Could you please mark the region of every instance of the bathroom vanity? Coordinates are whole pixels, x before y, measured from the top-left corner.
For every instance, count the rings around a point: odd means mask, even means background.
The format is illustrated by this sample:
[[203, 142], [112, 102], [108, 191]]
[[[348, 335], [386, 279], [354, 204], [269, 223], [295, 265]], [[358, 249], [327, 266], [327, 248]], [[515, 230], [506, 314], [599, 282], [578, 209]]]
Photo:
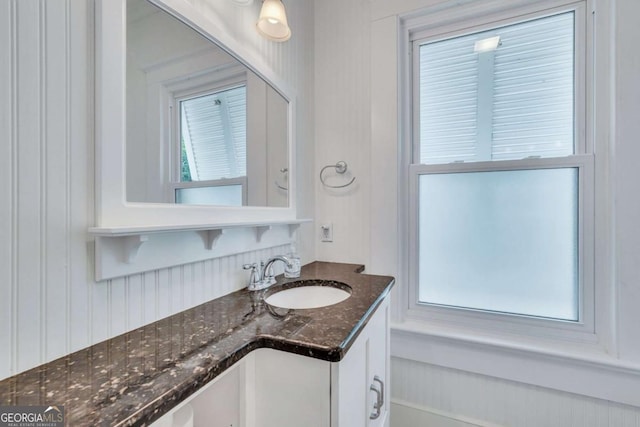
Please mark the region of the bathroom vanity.
[[387, 333], [388, 305], [386, 298], [376, 310], [347, 353], [339, 362], [332, 362], [266, 348], [256, 350], [243, 358], [217, 379], [212, 381], [153, 424], [154, 427], [171, 427], [202, 426], [222, 427], [237, 426], [275, 427], [368, 426], [388, 426], [388, 406], [386, 385], [388, 380]]
[[388, 294], [395, 281], [391, 277], [360, 274], [361, 265], [315, 262], [303, 267], [300, 279], [344, 283], [350, 288], [350, 298], [333, 305], [310, 309], [291, 309], [269, 306], [264, 301], [265, 297], [290, 285], [291, 280], [281, 278], [268, 290], [251, 292], [243, 289], [85, 349], [0, 382], [0, 405], [63, 405], [68, 426], [184, 426], [197, 425], [233, 427], [340, 426], [382, 426], [388, 423], [388, 317]]
[[[100, 0], [95, 2], [95, 154], [95, 221], [88, 230], [88, 245], [94, 245], [96, 282], [88, 285], [99, 290], [103, 281], [241, 253], [277, 247], [299, 240], [295, 235], [304, 220], [296, 208], [303, 190], [296, 187], [300, 180], [296, 173], [298, 156], [295, 128], [306, 119], [296, 113], [296, 94], [282, 78], [289, 73], [270, 69], [289, 49], [270, 59], [271, 47], [260, 49], [227, 31], [227, 16], [205, 2], [177, 0]], [[317, 308], [279, 308], [264, 302], [271, 293], [292, 284], [282, 278], [266, 291], [236, 291], [0, 381], [0, 406], [42, 405], [63, 407], [67, 426], [175, 426], [274, 427], [299, 426], [355, 427], [384, 425], [388, 417], [388, 297], [394, 278], [361, 274], [363, 266], [317, 262], [304, 266], [300, 279], [343, 283], [351, 293], [345, 301]], [[248, 154], [233, 176], [204, 177], [182, 173], [182, 120], [190, 114], [186, 104], [215, 89], [216, 98], [211, 105], [223, 105], [222, 91], [232, 87], [246, 86], [246, 113], [246, 142], [237, 150]], [[215, 187], [231, 178], [239, 194], [233, 204], [186, 202], [181, 196], [196, 188]], [[189, 170], [196, 143], [184, 149]], [[115, 286], [124, 291], [130, 283], [125, 279]], [[249, 275], [238, 267], [238, 277]], [[170, 50], [166, 40], [179, 46]]]

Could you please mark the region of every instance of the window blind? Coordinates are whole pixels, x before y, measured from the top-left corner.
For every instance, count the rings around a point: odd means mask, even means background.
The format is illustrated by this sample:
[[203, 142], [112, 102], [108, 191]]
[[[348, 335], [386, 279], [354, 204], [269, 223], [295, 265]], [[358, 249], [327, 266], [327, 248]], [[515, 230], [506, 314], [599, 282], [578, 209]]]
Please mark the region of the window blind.
[[[419, 45], [419, 109], [420, 163], [448, 163], [456, 161], [470, 161], [520, 159], [531, 156], [554, 157], [574, 154], [574, 13], [568, 12], [474, 34]], [[500, 43], [495, 51], [474, 52], [475, 41], [500, 36]]]
[[467, 36], [420, 46], [420, 55], [419, 77], [420, 85], [420, 99], [419, 110], [421, 163], [444, 163], [473, 160], [476, 147], [477, 121], [478, 63], [478, 56], [472, 51], [476, 36]]
[[201, 181], [246, 176], [246, 85], [235, 88], [182, 101], [180, 106], [181, 114], [181, 135], [185, 148], [192, 181]]

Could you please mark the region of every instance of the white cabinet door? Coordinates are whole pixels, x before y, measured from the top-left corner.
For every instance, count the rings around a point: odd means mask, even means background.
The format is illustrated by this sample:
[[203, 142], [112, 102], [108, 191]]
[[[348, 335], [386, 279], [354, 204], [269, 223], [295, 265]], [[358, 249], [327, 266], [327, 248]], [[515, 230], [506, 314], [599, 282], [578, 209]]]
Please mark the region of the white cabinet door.
[[[243, 401], [242, 396], [244, 391], [240, 382], [240, 377], [244, 367], [241, 363], [240, 365], [233, 368], [206, 390], [190, 401], [190, 404], [193, 410], [193, 427], [240, 427], [241, 423], [241, 414], [243, 410], [242, 405]], [[182, 425], [178, 425], [175, 427], [182, 427]]]
[[271, 349], [259, 349], [254, 351], [254, 362], [253, 381], [250, 373], [247, 377], [246, 389], [252, 391], [251, 397], [247, 397], [247, 410], [254, 413], [247, 416], [247, 427], [330, 427], [330, 366], [329, 362]]
[[366, 427], [383, 427], [388, 425], [389, 392], [388, 385], [389, 372], [388, 349], [389, 339], [388, 326], [388, 303], [386, 299], [378, 308], [350, 349], [344, 359], [338, 363], [332, 363], [332, 386], [331, 393], [332, 415], [332, 426], [345, 427], [361, 426]]
[[162, 417], [151, 424], [151, 427], [239, 427], [243, 424], [244, 402], [243, 396], [244, 389], [240, 379], [243, 375], [245, 367], [244, 360], [233, 367], [195, 393]]
[[390, 392], [389, 387], [389, 337], [389, 306], [386, 300], [378, 309], [367, 325], [367, 364], [368, 368], [367, 385], [368, 398], [367, 400], [368, 422], [366, 425], [370, 427], [382, 427], [387, 425]]
[[366, 359], [368, 340], [364, 329], [351, 347], [342, 361], [331, 364], [332, 383], [331, 398], [332, 426], [340, 427], [357, 426], [366, 426], [368, 418], [367, 407], [368, 392], [365, 386], [368, 375]]

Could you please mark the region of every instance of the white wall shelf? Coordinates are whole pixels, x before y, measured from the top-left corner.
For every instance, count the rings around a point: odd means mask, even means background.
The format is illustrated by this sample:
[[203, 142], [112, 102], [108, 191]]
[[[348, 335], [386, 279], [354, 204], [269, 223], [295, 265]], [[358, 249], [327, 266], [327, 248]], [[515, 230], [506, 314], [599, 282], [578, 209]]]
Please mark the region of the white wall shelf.
[[[246, 251], [287, 244], [292, 240], [301, 224], [313, 221], [310, 219], [295, 219], [289, 220], [216, 224], [179, 225], [92, 227], [88, 229], [88, 234], [95, 237], [95, 279], [98, 281], [175, 266]], [[218, 245], [219, 241], [224, 241], [224, 245]]]
[[295, 231], [301, 224], [312, 221], [312, 219], [294, 219], [290, 220], [279, 220], [260, 222], [242, 222], [219, 224], [206, 224], [184, 225], [183, 224], [169, 225], [127, 226], [90, 227], [87, 232], [91, 235], [106, 237], [119, 237], [135, 235], [146, 235], [154, 233], [180, 232], [189, 231], [199, 231], [220, 230], [238, 228], [261, 228], [274, 226], [287, 225]]

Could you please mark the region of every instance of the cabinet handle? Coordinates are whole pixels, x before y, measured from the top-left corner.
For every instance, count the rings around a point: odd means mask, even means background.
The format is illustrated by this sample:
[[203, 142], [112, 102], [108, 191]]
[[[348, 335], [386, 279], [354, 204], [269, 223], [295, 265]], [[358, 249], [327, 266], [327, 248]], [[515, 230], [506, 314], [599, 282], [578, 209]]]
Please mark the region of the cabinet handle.
[[384, 405], [384, 400], [385, 396], [384, 387], [385, 389], [384, 383], [378, 375], [374, 376], [374, 382], [378, 382], [380, 385], [380, 398], [378, 402], [378, 406], [381, 407]]
[[374, 403], [373, 407], [375, 411], [371, 413], [369, 418], [372, 420], [378, 419], [381, 414], [381, 404], [380, 406], [381, 398], [381, 394], [374, 384], [370, 384], [370, 390], [375, 392], [377, 397], [376, 398], [376, 403]]
[[380, 384], [380, 389], [379, 391], [375, 384], [371, 384], [370, 386], [370, 390], [376, 392], [376, 402], [373, 406], [375, 411], [370, 414], [370, 419], [377, 419], [381, 415], [381, 411], [384, 405], [384, 383], [379, 376], [375, 375], [373, 380], [376, 384], [376, 382]]

